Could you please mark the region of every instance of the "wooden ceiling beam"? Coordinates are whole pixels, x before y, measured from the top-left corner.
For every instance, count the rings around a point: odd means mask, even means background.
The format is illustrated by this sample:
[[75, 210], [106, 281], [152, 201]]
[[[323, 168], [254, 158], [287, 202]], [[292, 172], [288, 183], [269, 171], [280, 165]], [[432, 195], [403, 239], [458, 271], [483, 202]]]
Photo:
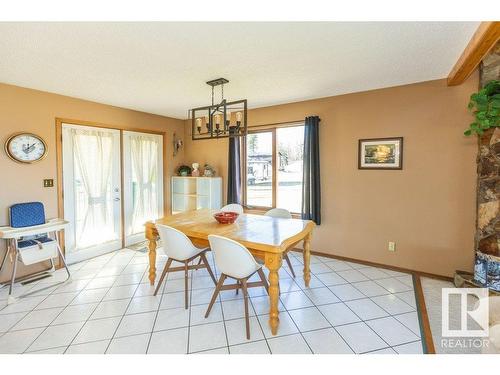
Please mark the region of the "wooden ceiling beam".
[[486, 55], [495, 45], [500, 38], [500, 22], [482, 22], [479, 26], [455, 65], [449, 74], [447, 81], [448, 86], [458, 85], [464, 82], [477, 67], [481, 61]]

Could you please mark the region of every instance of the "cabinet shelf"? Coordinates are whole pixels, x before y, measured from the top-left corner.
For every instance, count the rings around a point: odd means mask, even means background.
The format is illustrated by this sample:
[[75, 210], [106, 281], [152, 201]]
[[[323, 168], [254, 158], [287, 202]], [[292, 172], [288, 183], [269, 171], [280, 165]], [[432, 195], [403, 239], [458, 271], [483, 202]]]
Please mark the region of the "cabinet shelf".
[[187, 211], [205, 208], [214, 209], [220, 209], [222, 202], [222, 177], [203, 177], [181, 176], [173, 176], [171, 180], [172, 192], [172, 214]]
[[192, 197], [209, 197], [209, 195], [201, 194], [187, 194], [175, 192], [173, 192], [173, 194], [185, 196]]

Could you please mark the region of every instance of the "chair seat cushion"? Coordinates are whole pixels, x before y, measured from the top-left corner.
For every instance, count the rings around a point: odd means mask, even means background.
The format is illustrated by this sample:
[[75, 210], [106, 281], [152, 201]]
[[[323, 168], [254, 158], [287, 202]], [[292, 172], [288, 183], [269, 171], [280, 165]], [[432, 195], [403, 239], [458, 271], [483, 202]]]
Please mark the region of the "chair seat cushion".
[[26, 227], [44, 224], [45, 222], [44, 205], [40, 202], [30, 202], [26, 203], [20, 203], [12, 205], [9, 209], [10, 217], [10, 226], [14, 228]]

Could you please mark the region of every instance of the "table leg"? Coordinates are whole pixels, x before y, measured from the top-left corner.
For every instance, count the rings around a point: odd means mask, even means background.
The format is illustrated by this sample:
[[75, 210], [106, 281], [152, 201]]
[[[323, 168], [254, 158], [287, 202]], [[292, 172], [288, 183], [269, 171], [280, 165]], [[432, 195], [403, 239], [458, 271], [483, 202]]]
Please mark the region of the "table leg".
[[278, 309], [279, 297], [279, 273], [278, 273], [282, 263], [282, 254], [266, 253], [265, 258], [265, 265], [269, 272], [269, 287], [270, 307], [270, 311], [269, 324], [273, 335], [277, 334], [279, 323], [279, 313]]
[[304, 240], [303, 253], [303, 262], [304, 266], [303, 270], [304, 278], [304, 282], [306, 287], [309, 287], [310, 279], [311, 279], [310, 272], [310, 256], [311, 240], [312, 234], [308, 233]]
[[154, 233], [153, 226], [146, 225], [146, 237], [149, 241], [148, 247], [149, 249], [149, 275], [150, 285], [154, 285], [156, 276], [156, 249], [157, 247], [156, 236]]

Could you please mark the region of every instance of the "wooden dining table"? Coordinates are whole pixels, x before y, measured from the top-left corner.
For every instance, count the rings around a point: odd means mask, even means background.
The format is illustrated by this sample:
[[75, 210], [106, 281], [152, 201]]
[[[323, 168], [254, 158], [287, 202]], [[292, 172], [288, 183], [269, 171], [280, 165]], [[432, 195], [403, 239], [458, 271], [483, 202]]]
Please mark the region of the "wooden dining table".
[[279, 295], [279, 271], [282, 264], [283, 254], [292, 249], [303, 240], [303, 275], [305, 287], [309, 287], [310, 277], [310, 253], [312, 233], [316, 223], [309, 220], [275, 218], [263, 215], [247, 214], [241, 214], [234, 224], [219, 224], [212, 215], [218, 210], [200, 209], [201, 210], [188, 211], [165, 217], [146, 223], [146, 237], [149, 242], [149, 278], [151, 285], [154, 285], [156, 277], [156, 254], [158, 234], [156, 225], [161, 224], [170, 226], [184, 233], [198, 246], [208, 246], [208, 235], [215, 234], [229, 238], [238, 242], [245, 246], [254, 256], [263, 260], [265, 266], [269, 271], [269, 293], [270, 303], [269, 324], [273, 335], [277, 334], [279, 323], [279, 313], [278, 309]]

